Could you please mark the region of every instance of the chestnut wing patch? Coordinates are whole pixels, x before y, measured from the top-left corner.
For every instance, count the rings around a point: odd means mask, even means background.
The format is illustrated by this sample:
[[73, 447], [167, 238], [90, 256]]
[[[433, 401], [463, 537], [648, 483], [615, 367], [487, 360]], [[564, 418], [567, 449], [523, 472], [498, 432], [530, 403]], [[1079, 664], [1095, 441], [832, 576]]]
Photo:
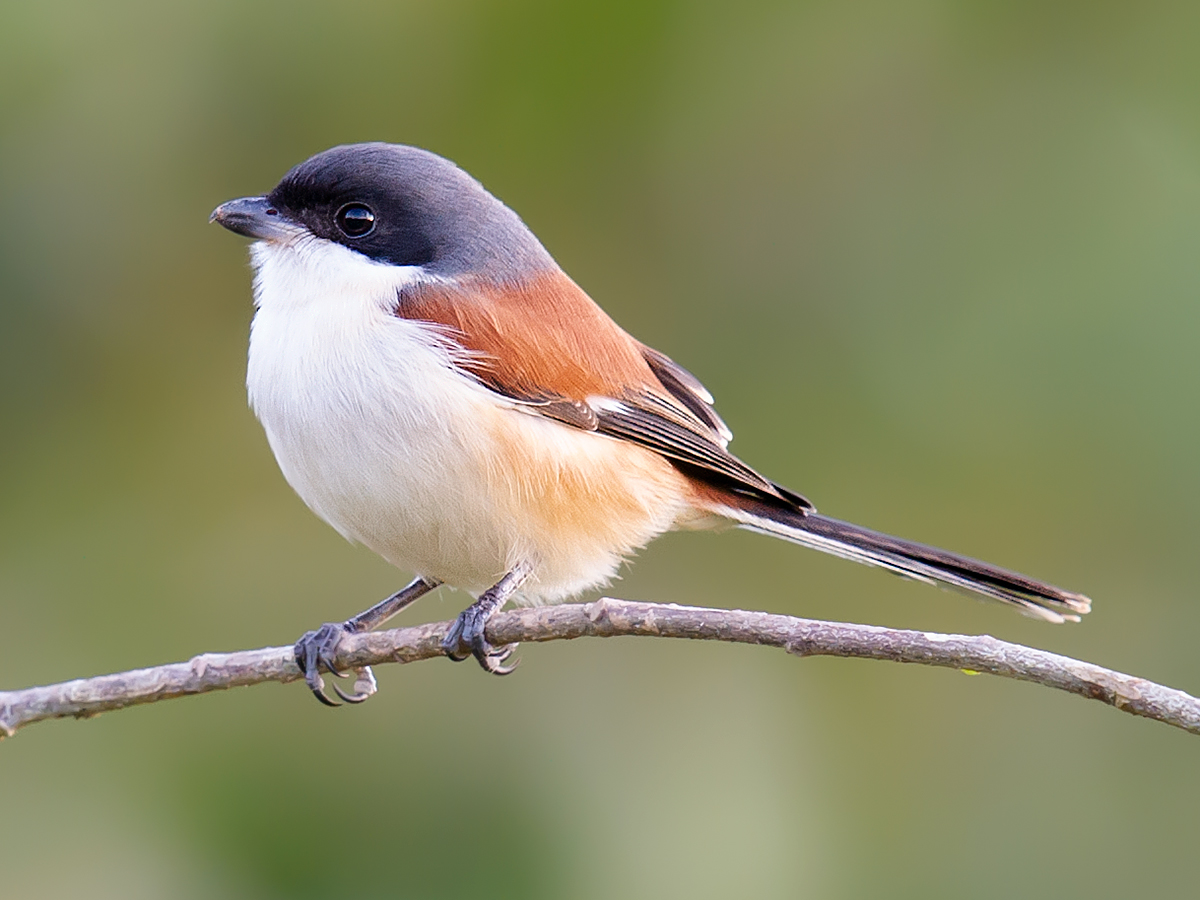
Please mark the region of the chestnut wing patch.
[[612, 321], [581, 289], [559, 270], [518, 287], [484, 284], [424, 284], [405, 289], [397, 299], [396, 316], [435, 323], [468, 353], [457, 365], [482, 385], [529, 411], [573, 427], [638, 444], [661, 454], [689, 476], [717, 488], [800, 509], [812, 508], [806, 499], [764, 478], [725, 449], [731, 433], [712, 407], [712, 397], [694, 376], [665, 356], [637, 342]]

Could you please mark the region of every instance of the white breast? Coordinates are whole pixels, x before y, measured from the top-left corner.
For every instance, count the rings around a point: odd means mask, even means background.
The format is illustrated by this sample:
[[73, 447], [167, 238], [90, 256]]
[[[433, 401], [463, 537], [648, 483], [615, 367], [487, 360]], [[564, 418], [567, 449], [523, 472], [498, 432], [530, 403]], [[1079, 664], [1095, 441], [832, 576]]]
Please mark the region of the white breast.
[[252, 326], [247, 381], [250, 400], [286, 479], [312, 509], [347, 538], [364, 543], [395, 565], [476, 593], [497, 582], [518, 560], [530, 560], [536, 571], [523, 599], [532, 602], [559, 600], [610, 577], [624, 556], [667, 528], [687, 509], [683, 478], [657, 454], [519, 411], [453, 366], [464, 352], [429, 324], [402, 319], [392, 314], [398, 290], [425, 276], [419, 268], [380, 265], [337, 244], [307, 237], [290, 244], [254, 244], [256, 315]]

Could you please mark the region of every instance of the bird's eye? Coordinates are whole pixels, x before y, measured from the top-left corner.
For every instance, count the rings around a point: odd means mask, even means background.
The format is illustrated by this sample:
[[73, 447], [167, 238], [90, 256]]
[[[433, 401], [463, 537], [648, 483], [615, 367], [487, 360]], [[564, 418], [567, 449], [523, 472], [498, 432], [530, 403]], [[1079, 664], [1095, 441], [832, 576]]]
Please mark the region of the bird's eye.
[[347, 237], [357, 238], [368, 234], [375, 228], [375, 216], [371, 209], [364, 204], [355, 202], [346, 204], [339, 209], [336, 215], [335, 220], [338, 227]]

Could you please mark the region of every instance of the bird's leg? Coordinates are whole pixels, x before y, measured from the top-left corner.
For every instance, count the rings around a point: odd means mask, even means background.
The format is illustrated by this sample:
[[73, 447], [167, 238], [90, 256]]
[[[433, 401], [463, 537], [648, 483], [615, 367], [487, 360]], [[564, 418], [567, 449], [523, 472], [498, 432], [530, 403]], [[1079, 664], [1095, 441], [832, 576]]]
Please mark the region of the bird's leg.
[[453, 661], [462, 661], [473, 655], [485, 671], [498, 675], [507, 675], [516, 668], [516, 663], [510, 666], [503, 665], [515, 649], [515, 644], [494, 648], [487, 641], [485, 635], [486, 624], [492, 615], [500, 610], [531, 574], [532, 567], [525, 562], [516, 566], [495, 585], [486, 591], [470, 606], [460, 614], [442, 642], [441, 647]]
[[[335, 676], [344, 677], [335, 667], [336, 650], [343, 636], [372, 630], [439, 585], [439, 581], [418, 577], [406, 587], [363, 612], [341, 623], [326, 623], [316, 630], [305, 633], [295, 644], [294, 657], [298, 666], [304, 673], [306, 683], [319, 701], [330, 706], [341, 705], [324, 694], [324, 680], [319, 672], [322, 666]], [[333, 690], [348, 703], [360, 703], [374, 693], [375, 685], [373, 674], [368, 666], [356, 670], [357, 677], [354, 694], [347, 694], [334, 685]]]

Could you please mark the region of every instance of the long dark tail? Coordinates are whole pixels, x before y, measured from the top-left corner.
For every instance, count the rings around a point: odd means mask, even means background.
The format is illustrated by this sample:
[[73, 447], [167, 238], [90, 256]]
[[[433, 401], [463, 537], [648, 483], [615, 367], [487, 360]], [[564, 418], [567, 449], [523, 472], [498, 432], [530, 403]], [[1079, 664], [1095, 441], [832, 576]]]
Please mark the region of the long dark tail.
[[739, 497], [718, 511], [743, 528], [785, 539], [795, 543], [869, 565], [878, 566], [899, 574], [929, 583], [940, 583], [1012, 604], [1025, 614], [1053, 622], [1079, 621], [1079, 616], [1090, 611], [1091, 602], [1089, 598], [971, 558], [877, 532], [807, 510], [779, 507], [747, 498]]

